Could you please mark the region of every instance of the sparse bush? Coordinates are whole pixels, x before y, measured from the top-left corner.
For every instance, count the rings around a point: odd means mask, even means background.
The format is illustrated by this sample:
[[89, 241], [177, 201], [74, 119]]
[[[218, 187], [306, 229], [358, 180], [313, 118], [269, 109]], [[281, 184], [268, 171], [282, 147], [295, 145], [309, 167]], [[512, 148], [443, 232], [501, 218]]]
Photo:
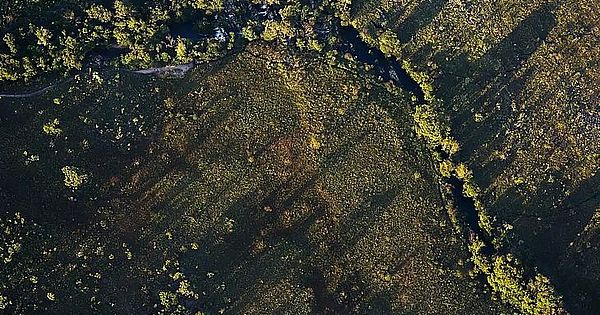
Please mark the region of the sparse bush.
[[452, 172], [454, 168], [454, 166], [452, 162], [448, 160], [445, 160], [439, 163], [439, 168], [440, 174], [444, 177], [448, 178], [452, 176]]
[[56, 118], [51, 121], [43, 125], [42, 129], [44, 133], [48, 135], [57, 136], [61, 134], [63, 130], [59, 128], [60, 121]]
[[70, 166], [66, 166], [61, 169], [61, 170], [64, 175], [64, 182], [65, 186], [75, 190], [79, 188], [87, 179], [87, 175], [80, 173], [80, 172], [76, 167]]
[[471, 258], [477, 270], [482, 272], [485, 274], [489, 274], [490, 270], [490, 263], [488, 257], [484, 255], [482, 251], [485, 247], [485, 243], [478, 238], [476, 238], [470, 242], [468, 246], [471, 253]]
[[446, 208], [448, 216], [455, 231], [459, 233], [463, 230], [458, 220], [457, 210], [455, 206], [450, 204], [446, 206]]

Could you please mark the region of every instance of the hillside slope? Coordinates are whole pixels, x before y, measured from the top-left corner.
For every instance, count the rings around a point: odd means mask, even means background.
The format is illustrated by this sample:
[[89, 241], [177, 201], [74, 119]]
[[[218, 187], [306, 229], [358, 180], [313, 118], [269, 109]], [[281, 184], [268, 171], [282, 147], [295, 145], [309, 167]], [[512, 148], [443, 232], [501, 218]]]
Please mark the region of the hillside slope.
[[454, 136], [462, 146], [459, 157], [473, 172], [474, 180], [481, 189], [481, 199], [490, 213], [497, 218], [496, 226], [510, 230], [509, 245], [512, 251], [550, 277], [565, 296], [568, 308], [575, 314], [594, 314], [600, 311], [598, 233], [598, 217], [600, 213], [599, 177], [600, 157], [599, 92], [600, 31], [598, 1], [404, 1], [353, 1], [351, 23], [377, 46], [392, 32], [399, 39], [392, 53], [402, 60], [408, 60], [418, 71], [425, 73], [436, 97], [442, 100], [438, 107], [439, 114], [446, 118]]
[[12, 311], [147, 312], [192, 314], [198, 311], [236, 313], [341, 313], [498, 314], [509, 310], [484, 293], [480, 280], [470, 278], [466, 242], [453, 231], [441, 199], [429, 154], [412, 130], [413, 108], [408, 95], [393, 93], [377, 82], [314, 59], [288, 53], [263, 44], [252, 44], [244, 52], [217, 62], [199, 66], [183, 79], [161, 79], [114, 71], [91, 71], [45, 94], [27, 99], [2, 100], [1, 176], [0, 197], [6, 213], [2, 224], [12, 231], [3, 238], [4, 245], [19, 244], [17, 251], [3, 251], [1, 305]]

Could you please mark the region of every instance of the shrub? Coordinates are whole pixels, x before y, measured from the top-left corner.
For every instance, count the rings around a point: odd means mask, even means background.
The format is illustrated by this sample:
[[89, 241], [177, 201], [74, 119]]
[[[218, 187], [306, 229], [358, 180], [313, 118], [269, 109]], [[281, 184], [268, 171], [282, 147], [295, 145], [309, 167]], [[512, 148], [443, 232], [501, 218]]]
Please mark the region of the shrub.
[[439, 170], [442, 176], [448, 178], [449, 178], [452, 176], [452, 172], [454, 168], [454, 166], [452, 162], [448, 160], [445, 160], [439, 163]]
[[162, 306], [163, 306], [167, 309], [178, 305], [178, 298], [176, 294], [172, 292], [165, 291], [161, 291], [160, 293], [159, 291], [159, 298]]
[[252, 41], [258, 38], [252, 26], [248, 25], [242, 28], [242, 36], [249, 41]]
[[60, 122], [57, 117], [55, 119], [43, 125], [42, 129], [45, 134], [55, 136], [61, 135], [62, 131], [59, 126]]
[[176, 58], [177, 62], [182, 63], [186, 63], [191, 61], [191, 59], [188, 54], [186, 42], [183, 39], [179, 38], [177, 39], [176, 52]]
[[[478, 223], [481, 228], [490, 235], [492, 235], [492, 230], [493, 232], [492, 225], [492, 221], [486, 210], [482, 208], [483, 209], [477, 209], [478, 217], [479, 218]], [[496, 239], [491, 240], [495, 242]]]
[[463, 189], [463, 195], [470, 198], [475, 198], [479, 195], [479, 191], [478, 187], [473, 184], [472, 183], [467, 181], [468, 182], [464, 182]]
[[70, 166], [66, 166], [61, 169], [61, 170], [64, 175], [64, 185], [75, 190], [79, 188], [87, 179], [87, 175], [81, 174], [76, 167]]
[[468, 169], [468, 168], [464, 163], [460, 163], [456, 166], [456, 170], [455, 168], [457, 178], [458, 178], [464, 181], [470, 181], [472, 178], [472, 171]]
[[487, 276], [488, 282], [494, 291], [499, 295], [501, 299], [521, 310], [524, 314], [539, 315], [565, 314], [561, 299], [555, 292], [549, 281], [545, 276], [538, 274], [531, 280], [525, 283], [524, 272], [520, 264], [512, 255], [508, 255], [498, 256], [494, 259], [492, 272]]
[[395, 33], [387, 30], [381, 34], [378, 38], [378, 45], [380, 50], [385, 54], [389, 56], [390, 55], [398, 56], [400, 54], [400, 50], [401, 44]]
[[450, 155], [454, 155], [456, 153], [460, 150], [460, 147], [459, 142], [452, 138], [446, 138], [441, 141], [441, 145], [443, 150]]

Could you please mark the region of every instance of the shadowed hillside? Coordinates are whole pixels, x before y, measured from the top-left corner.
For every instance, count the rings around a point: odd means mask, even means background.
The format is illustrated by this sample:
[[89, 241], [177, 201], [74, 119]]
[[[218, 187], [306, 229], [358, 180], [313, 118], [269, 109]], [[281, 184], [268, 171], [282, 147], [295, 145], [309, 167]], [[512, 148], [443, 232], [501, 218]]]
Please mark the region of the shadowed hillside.
[[600, 42], [597, 5], [586, 1], [407, 1], [404, 5], [394, 6], [384, 1], [354, 1], [352, 23], [375, 41], [381, 40], [382, 30], [392, 30], [400, 40], [396, 57], [410, 60], [417, 70], [426, 73], [436, 97], [440, 99], [438, 111], [448, 122], [461, 147], [458, 158], [467, 163], [482, 192], [482, 198], [488, 211], [497, 218], [497, 226], [511, 229], [509, 247], [552, 278], [565, 296], [569, 308], [576, 314], [590, 314], [599, 312], [597, 285], [597, 256], [588, 253], [595, 248], [588, 240], [595, 232], [595, 218], [599, 208], [597, 194], [597, 175], [600, 164], [600, 130], [597, 125], [598, 107], [598, 63], [600, 56], [597, 47]]
[[[468, 276], [466, 244], [452, 232], [426, 154], [412, 132], [412, 110], [406, 96], [390, 93], [384, 87], [340, 69], [294, 57], [262, 45], [254, 45], [236, 57], [199, 67], [184, 79], [163, 80], [99, 71], [100, 84], [85, 75], [64, 88], [24, 102], [2, 102], [5, 115], [25, 126], [18, 146], [13, 138], [3, 139], [3, 146], [15, 149], [3, 151], [3, 158], [21, 166], [2, 169], [3, 176], [12, 176], [21, 188], [31, 183], [48, 186], [48, 194], [32, 195], [3, 186], [1, 192], [9, 213], [19, 211], [25, 222], [18, 230], [30, 235], [19, 242], [22, 249], [8, 265], [11, 273], [3, 273], [3, 296], [11, 302], [9, 309], [58, 311], [67, 303], [70, 309], [122, 313], [137, 310], [189, 313], [194, 311], [246, 313], [398, 313], [495, 314], [502, 308], [481, 292], [480, 283]], [[86, 180], [74, 190], [64, 186], [60, 171], [63, 164], [73, 165]], [[43, 134], [43, 123], [58, 118], [61, 132], [50, 135]], [[79, 120], [85, 123], [74, 128], [63, 122]], [[31, 154], [39, 155], [39, 160], [24, 163]], [[37, 212], [39, 204], [45, 204], [45, 215]], [[37, 178], [40, 171], [56, 175]], [[6, 134], [19, 132], [6, 125]], [[102, 90], [89, 89], [96, 84], [102, 85]], [[54, 97], [61, 100], [59, 105], [51, 104]], [[101, 123], [112, 120], [120, 126]]]

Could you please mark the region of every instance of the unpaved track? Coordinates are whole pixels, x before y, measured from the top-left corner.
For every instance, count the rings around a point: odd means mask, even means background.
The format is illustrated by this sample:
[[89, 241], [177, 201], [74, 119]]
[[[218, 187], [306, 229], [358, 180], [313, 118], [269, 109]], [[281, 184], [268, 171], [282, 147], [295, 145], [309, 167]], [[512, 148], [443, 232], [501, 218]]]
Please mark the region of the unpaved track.
[[25, 98], [37, 96], [42, 94], [53, 88], [58, 85], [68, 82], [72, 80], [72, 78], [68, 78], [68, 79], [62, 81], [43, 88], [32, 92], [19, 94], [0, 94], [0, 99], [5, 98]]
[[[190, 70], [194, 67], [194, 63], [191, 62], [186, 64], [174, 66], [168, 66], [157, 68], [152, 68], [140, 70], [133, 71], [129, 70], [124, 70], [126, 71], [144, 75], [172, 75], [176, 77], [182, 77]], [[69, 78], [57, 83], [56, 83], [35, 91], [27, 93], [13, 94], [0, 94], [0, 99], [7, 98], [27, 98], [37, 96], [42, 94], [59, 85], [73, 80], [73, 78]]]

